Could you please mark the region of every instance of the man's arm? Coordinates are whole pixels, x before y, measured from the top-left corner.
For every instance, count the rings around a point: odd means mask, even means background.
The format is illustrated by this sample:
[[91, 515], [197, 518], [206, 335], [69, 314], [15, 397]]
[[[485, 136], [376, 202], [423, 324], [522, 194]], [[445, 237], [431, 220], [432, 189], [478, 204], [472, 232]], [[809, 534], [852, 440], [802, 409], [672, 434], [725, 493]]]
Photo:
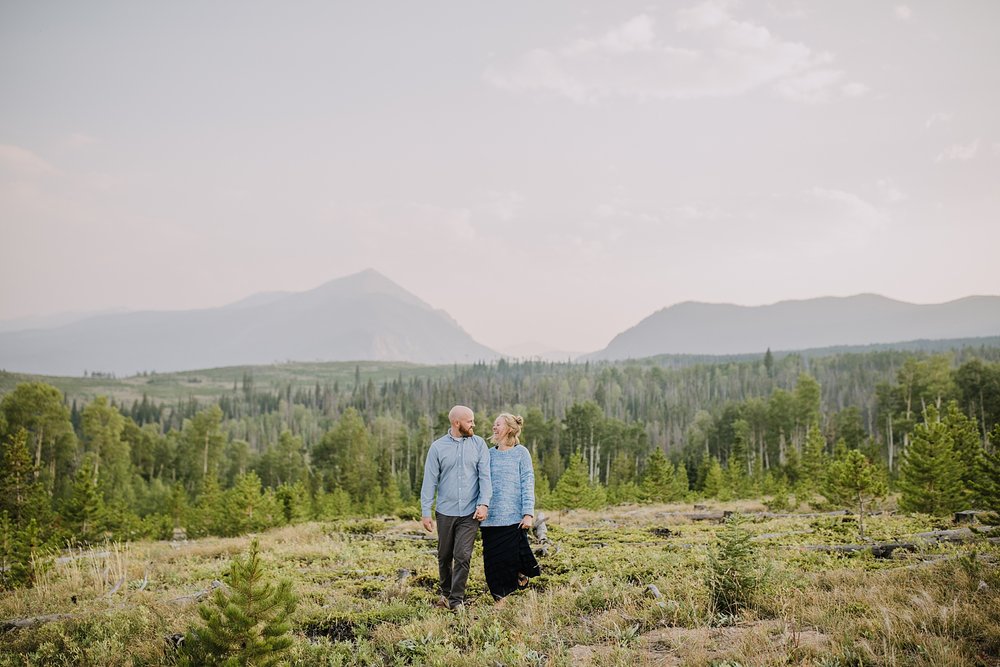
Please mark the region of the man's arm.
[[437, 455], [437, 451], [432, 443], [427, 455], [425, 462], [423, 479], [420, 496], [422, 517], [422, 525], [427, 531], [431, 531], [433, 527], [431, 509], [439, 479], [440, 471], [440, 462]]
[[[477, 466], [479, 493], [477, 504], [477, 513], [480, 507], [488, 507], [492, 498], [492, 488], [489, 450], [484, 441], [480, 437], [479, 442], [479, 458]], [[485, 519], [485, 511], [482, 518]]]

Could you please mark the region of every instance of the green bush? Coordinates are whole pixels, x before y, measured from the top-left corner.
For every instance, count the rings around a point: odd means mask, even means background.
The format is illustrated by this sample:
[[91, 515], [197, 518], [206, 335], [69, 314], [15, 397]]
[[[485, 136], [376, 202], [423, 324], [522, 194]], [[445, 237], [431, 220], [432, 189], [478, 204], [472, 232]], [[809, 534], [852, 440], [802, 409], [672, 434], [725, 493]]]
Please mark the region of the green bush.
[[761, 563], [748, 531], [743, 526], [744, 519], [737, 515], [732, 515], [718, 534], [709, 556], [706, 580], [713, 612], [720, 615], [731, 616], [755, 606], [756, 597], [764, 586], [767, 578], [767, 570]]

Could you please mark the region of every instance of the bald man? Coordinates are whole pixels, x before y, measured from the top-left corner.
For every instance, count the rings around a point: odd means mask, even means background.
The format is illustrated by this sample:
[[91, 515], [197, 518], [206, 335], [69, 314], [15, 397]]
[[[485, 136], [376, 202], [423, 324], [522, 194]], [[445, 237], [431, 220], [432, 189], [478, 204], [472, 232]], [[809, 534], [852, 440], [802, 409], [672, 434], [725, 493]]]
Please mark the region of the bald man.
[[466, 406], [455, 405], [449, 413], [450, 428], [447, 434], [432, 443], [426, 458], [421, 493], [422, 525], [429, 533], [434, 529], [431, 509], [436, 493], [437, 499], [435, 516], [437, 520], [440, 597], [436, 606], [457, 610], [463, 607], [472, 551], [479, 523], [486, 518], [492, 491], [490, 472], [490, 456], [485, 441], [474, 433], [474, 412]]

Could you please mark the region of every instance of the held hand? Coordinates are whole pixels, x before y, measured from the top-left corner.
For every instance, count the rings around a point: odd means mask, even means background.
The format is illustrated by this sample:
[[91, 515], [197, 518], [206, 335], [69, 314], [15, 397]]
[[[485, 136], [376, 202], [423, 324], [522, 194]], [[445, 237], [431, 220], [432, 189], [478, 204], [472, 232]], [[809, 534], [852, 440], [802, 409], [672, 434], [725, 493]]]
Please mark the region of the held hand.
[[422, 517], [421, 523], [424, 529], [428, 532], [433, 532], [433, 522], [431, 517]]
[[487, 506], [483, 505], [476, 506], [476, 509], [473, 518], [477, 521], [481, 521], [485, 520], [487, 516], [488, 510]]
[[524, 515], [524, 516], [519, 525], [523, 529], [531, 529], [533, 525], [533, 517], [530, 515]]

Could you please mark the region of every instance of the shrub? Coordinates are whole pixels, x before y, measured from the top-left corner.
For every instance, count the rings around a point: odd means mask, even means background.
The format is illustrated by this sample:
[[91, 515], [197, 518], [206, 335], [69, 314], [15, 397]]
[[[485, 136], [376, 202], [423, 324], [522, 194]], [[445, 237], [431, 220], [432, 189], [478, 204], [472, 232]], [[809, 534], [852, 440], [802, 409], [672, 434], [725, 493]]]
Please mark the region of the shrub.
[[754, 606], [756, 596], [764, 585], [767, 577], [767, 571], [761, 564], [749, 533], [743, 526], [743, 519], [736, 515], [732, 515], [718, 534], [715, 544], [710, 552], [706, 579], [713, 611], [718, 614], [733, 615], [743, 610]]

